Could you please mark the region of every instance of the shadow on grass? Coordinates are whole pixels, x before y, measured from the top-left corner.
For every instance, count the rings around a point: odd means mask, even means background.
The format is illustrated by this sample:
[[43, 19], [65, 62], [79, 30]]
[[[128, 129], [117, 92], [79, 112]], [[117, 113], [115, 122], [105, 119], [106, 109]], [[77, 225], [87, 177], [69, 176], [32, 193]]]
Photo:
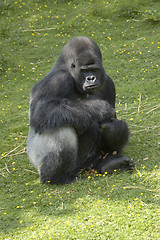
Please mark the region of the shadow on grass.
[[[39, 177], [32, 166], [28, 164], [28, 160], [26, 155], [22, 155], [17, 161], [23, 160], [23, 166], [14, 171], [11, 172], [6, 175], [1, 184], [2, 189], [1, 194], [3, 201], [1, 205], [1, 225], [2, 233], [10, 234], [20, 228], [38, 228], [39, 218], [41, 222], [50, 219], [50, 223], [53, 224], [66, 218], [77, 216], [84, 212], [84, 216], [89, 210], [94, 214], [102, 209], [106, 209], [109, 214], [114, 213], [114, 208], [121, 206], [125, 210], [128, 204], [138, 209], [134, 200], [137, 199], [145, 204], [159, 205], [154, 197], [157, 193], [157, 189], [153, 189], [156, 184], [156, 178], [147, 179], [151, 174], [152, 170], [148, 171], [142, 168], [132, 173], [115, 173], [111, 175], [107, 175], [101, 176], [94, 173], [86, 176], [86, 174], [82, 173], [77, 181], [71, 184], [56, 186], [58, 185], [42, 185], [39, 181]], [[26, 170], [25, 166], [28, 166], [27, 170]]]

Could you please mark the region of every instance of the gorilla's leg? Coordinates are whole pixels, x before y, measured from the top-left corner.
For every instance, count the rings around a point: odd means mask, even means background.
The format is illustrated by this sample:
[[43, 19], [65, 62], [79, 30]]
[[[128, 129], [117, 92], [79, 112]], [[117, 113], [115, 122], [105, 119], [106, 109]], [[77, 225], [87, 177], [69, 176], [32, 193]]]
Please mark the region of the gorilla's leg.
[[65, 127], [52, 131], [51, 131], [40, 134], [33, 133], [29, 135], [28, 140], [28, 145], [27, 150], [30, 160], [37, 169], [38, 169], [42, 183], [46, 183], [48, 182], [52, 184], [60, 184], [72, 182], [75, 178], [75, 171], [77, 167], [77, 156], [78, 146], [77, 135], [74, 129], [70, 127]]
[[129, 132], [127, 124], [123, 121], [115, 118], [111, 120], [113, 121], [109, 121], [101, 124], [100, 127], [101, 132], [102, 136], [102, 144], [105, 151], [113, 152], [114, 151], [121, 151], [123, 147], [127, 144], [129, 136]]
[[129, 157], [125, 156], [124, 155], [122, 150], [125, 145], [127, 144], [129, 136], [129, 132], [127, 124], [123, 121], [122, 120], [112, 119], [112, 121], [103, 123], [100, 127], [102, 136], [102, 146], [104, 153], [107, 153], [105, 158], [101, 158], [101, 159], [98, 165], [98, 170], [102, 173], [106, 172], [111, 173], [115, 170], [119, 170], [121, 171], [126, 170], [130, 171], [134, 169], [134, 163]]
[[98, 155], [100, 151], [101, 147], [101, 141], [100, 139], [101, 137], [98, 124], [96, 122], [89, 127], [87, 131], [78, 137], [78, 150], [79, 168], [86, 168], [86, 169], [92, 165], [94, 165], [98, 158]]

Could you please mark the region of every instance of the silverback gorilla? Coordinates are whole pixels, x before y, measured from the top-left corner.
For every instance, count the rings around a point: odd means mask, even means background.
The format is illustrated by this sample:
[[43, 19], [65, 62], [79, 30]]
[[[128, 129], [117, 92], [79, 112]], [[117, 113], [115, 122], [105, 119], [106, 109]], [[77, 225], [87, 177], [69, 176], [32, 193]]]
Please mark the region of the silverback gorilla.
[[102, 58], [100, 50], [96, 43], [89, 38], [80, 36], [72, 39], [65, 45], [58, 59], [51, 70], [48, 75], [35, 85], [32, 90], [31, 95], [29, 116], [30, 122], [27, 144], [27, 152], [30, 160], [37, 169], [42, 183], [60, 184], [69, 183], [75, 180], [80, 169], [91, 167], [100, 173], [106, 172], [111, 173], [115, 170], [133, 170], [134, 164], [131, 159], [123, 155], [122, 149], [128, 141], [129, 131], [126, 122], [116, 119], [115, 108], [115, 89], [114, 84], [110, 77], [106, 74], [102, 64]]

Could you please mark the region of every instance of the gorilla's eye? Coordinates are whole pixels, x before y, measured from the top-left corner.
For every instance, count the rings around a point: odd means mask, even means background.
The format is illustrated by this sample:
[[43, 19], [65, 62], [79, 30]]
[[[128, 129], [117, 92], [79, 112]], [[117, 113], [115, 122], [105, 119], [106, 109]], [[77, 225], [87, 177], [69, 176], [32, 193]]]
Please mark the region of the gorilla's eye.
[[71, 68], [75, 68], [75, 64], [73, 62], [71, 65]]

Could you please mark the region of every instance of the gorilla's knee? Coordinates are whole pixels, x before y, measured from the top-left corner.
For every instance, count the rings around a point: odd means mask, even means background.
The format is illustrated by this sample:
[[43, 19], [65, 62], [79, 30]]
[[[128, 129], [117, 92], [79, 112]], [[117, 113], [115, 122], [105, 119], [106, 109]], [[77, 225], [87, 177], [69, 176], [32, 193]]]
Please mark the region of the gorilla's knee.
[[72, 181], [68, 179], [73, 175], [77, 165], [77, 152], [78, 150], [77, 135], [74, 129], [70, 127], [63, 127], [63, 128], [48, 132], [40, 134], [34, 134], [30, 132], [31, 135], [28, 138], [28, 153], [30, 160], [33, 164], [38, 170], [41, 178], [42, 183], [48, 183], [46, 182], [57, 183], [64, 183]]
[[114, 151], [114, 150], [118, 151], [120, 150], [127, 144], [129, 136], [129, 130], [127, 125], [124, 121], [116, 119], [112, 119], [114, 120], [108, 122], [102, 123], [100, 127], [101, 129], [103, 145], [104, 145], [104, 149], [105, 147], [110, 151]]

